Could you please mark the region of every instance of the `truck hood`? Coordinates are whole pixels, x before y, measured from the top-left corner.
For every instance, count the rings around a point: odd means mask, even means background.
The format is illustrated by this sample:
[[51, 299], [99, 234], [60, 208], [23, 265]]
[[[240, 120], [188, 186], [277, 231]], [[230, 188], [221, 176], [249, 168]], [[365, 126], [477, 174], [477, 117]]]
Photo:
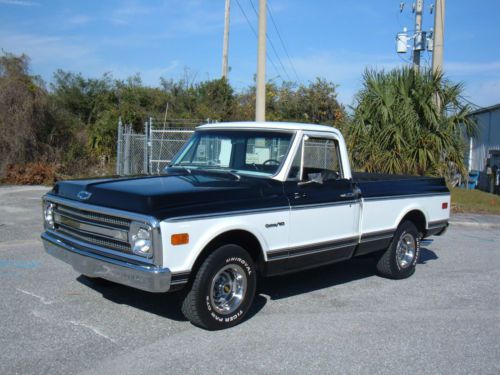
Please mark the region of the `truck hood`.
[[282, 183], [268, 178], [260, 178], [243, 176], [239, 179], [232, 174], [200, 171], [190, 173], [144, 177], [71, 180], [58, 182], [49, 194], [64, 198], [94, 205], [112, 208], [154, 216], [161, 220], [172, 217], [208, 214], [215, 212], [275, 207], [277, 205], [286, 205], [287, 201], [284, 195]]

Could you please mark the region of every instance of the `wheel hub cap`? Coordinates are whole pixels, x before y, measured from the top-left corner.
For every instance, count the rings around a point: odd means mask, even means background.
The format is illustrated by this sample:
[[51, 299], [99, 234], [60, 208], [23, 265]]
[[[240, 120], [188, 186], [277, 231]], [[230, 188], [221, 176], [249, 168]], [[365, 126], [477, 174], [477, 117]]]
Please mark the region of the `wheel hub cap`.
[[238, 264], [230, 264], [221, 268], [213, 278], [211, 284], [210, 302], [214, 309], [220, 314], [225, 315], [233, 313], [241, 304], [243, 301], [245, 296], [247, 285], [247, 278], [243, 269]]
[[416, 253], [416, 240], [412, 234], [408, 233], [403, 233], [400, 238], [397, 245], [396, 254], [396, 259], [400, 268], [406, 268], [410, 266], [414, 260]]

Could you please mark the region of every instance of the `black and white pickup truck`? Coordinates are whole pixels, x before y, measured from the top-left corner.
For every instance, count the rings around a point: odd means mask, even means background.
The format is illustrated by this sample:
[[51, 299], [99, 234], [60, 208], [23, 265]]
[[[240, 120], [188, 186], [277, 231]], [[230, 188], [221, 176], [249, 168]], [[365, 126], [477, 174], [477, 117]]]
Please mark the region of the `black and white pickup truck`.
[[243, 123], [201, 125], [166, 169], [164, 175], [124, 178], [59, 181], [43, 199], [44, 223], [43, 242], [48, 253], [70, 264], [80, 273], [92, 278], [101, 278], [147, 291], [160, 293], [185, 289], [182, 312], [194, 324], [209, 329], [226, 328], [242, 322], [253, 301], [259, 276], [277, 275], [319, 266], [371, 253], [376, 256], [378, 274], [398, 280], [412, 275], [418, 260], [420, 241], [432, 235], [440, 235], [447, 229], [450, 212], [450, 194], [443, 178], [434, 178], [352, 173], [344, 140], [339, 130], [324, 126], [287, 123]]

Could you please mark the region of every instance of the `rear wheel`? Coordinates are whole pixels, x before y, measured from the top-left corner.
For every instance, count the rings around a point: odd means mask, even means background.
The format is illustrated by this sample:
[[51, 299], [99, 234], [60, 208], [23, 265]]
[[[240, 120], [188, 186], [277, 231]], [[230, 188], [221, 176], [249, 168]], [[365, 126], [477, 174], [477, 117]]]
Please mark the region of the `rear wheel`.
[[183, 302], [182, 309], [183, 314], [195, 325], [211, 330], [229, 328], [241, 322], [244, 318], [252, 304], [256, 288], [256, 270], [252, 259], [246, 251], [238, 245], [223, 245], [217, 249], [204, 261], [196, 275], [191, 288]]
[[378, 273], [382, 276], [394, 279], [401, 279], [409, 277], [415, 272], [415, 268], [417, 263], [420, 249], [419, 233], [413, 222], [409, 221], [404, 221], [398, 228], [388, 249], [383, 254], [378, 261], [377, 266]]

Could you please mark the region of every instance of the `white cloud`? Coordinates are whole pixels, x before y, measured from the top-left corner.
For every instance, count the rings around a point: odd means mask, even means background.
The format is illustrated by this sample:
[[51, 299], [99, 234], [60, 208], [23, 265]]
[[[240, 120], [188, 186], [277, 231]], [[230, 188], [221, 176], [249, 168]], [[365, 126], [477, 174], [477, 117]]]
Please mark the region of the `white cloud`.
[[141, 5], [135, 2], [128, 2], [111, 13], [111, 22], [116, 25], [127, 25], [136, 17], [145, 15], [150, 14], [153, 10], [152, 8]]
[[457, 74], [466, 74], [489, 73], [493, 73], [495, 72], [500, 73], [500, 61], [482, 62], [462, 62], [456, 61], [446, 62], [445, 60], [444, 65], [445, 71], [450, 73]]
[[466, 98], [476, 104], [484, 107], [500, 103], [500, 79], [490, 79], [482, 81], [474, 81], [466, 84], [465, 86], [464, 93]]
[[11, 5], [19, 6], [23, 6], [28, 7], [41, 5], [37, 2], [21, 0], [0, 0], [0, 4]]
[[70, 17], [66, 20], [66, 24], [70, 26], [80, 26], [88, 24], [91, 20], [92, 19], [88, 16], [84, 15], [75, 15], [77, 16]]
[[0, 32], [0, 44], [4, 50], [17, 54], [26, 53], [34, 61], [42, 63], [59, 61], [64, 60], [72, 60], [79, 59], [90, 56], [93, 51], [89, 48], [84, 46], [69, 38], [54, 36], [41, 36], [33, 34], [20, 34]]
[[[180, 64], [179, 60], [173, 60], [164, 66], [158, 66], [150, 68], [130, 67], [122, 67], [124, 66], [107, 68], [106, 71], [111, 72], [113, 76], [118, 79], [125, 79], [134, 75], [139, 74], [143, 83], [146, 85], [155, 86], [159, 86], [160, 78], [165, 76], [174, 72], [179, 68]], [[105, 71], [101, 72], [104, 73]]]

